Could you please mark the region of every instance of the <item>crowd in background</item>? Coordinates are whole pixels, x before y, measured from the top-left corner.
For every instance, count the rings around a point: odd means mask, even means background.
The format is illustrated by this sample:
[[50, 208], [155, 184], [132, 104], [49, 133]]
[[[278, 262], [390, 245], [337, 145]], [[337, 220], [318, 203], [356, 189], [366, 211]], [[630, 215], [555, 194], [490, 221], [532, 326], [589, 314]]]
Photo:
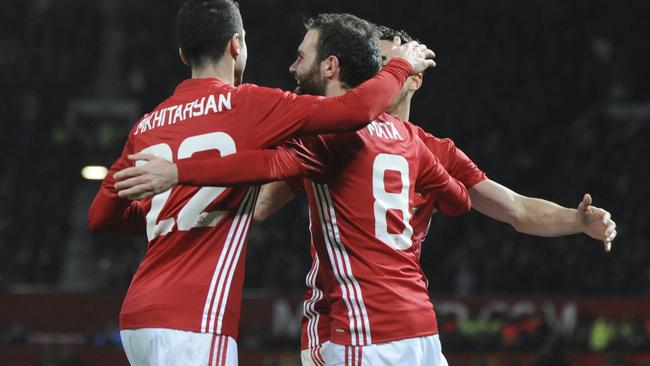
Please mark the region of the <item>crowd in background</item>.
[[[395, 15], [392, 3], [334, 1], [320, 2], [241, 0], [250, 58], [244, 78], [251, 83], [293, 89], [293, 80], [287, 73], [302, 35], [301, 16], [326, 11], [348, 11], [378, 23], [404, 29], [438, 52], [438, 69], [425, 75], [423, 88], [415, 94], [411, 119], [439, 137], [451, 137], [491, 178], [523, 194], [549, 199], [574, 208], [586, 191], [592, 194], [595, 204], [610, 211], [619, 228], [612, 253], [604, 253], [601, 244], [582, 235], [551, 239], [526, 236], [475, 212], [454, 220], [435, 214], [422, 251], [422, 261], [433, 296], [526, 295], [650, 297], [650, 211], [644, 207], [650, 169], [645, 160], [650, 154], [650, 123], [647, 108], [650, 97], [650, 65], [648, 4], [642, 0], [593, 2], [585, 0], [558, 3], [503, 0], [488, 2], [404, 1], [400, 7], [404, 15]], [[20, 285], [59, 287], [69, 260], [64, 254], [76, 229], [71, 218], [79, 188], [89, 185], [79, 177], [82, 165], [99, 162], [108, 165], [117, 157], [132, 121], [109, 122], [96, 116], [85, 123], [69, 120], [71, 105], [78, 100], [125, 100], [136, 104], [140, 114], [152, 109], [189, 73], [178, 61], [174, 33], [174, 15], [181, 1], [147, 1], [12, 0], [0, 2], [0, 80], [2, 86], [0, 152], [0, 289], [11, 290]], [[443, 312], [438, 319], [445, 352], [505, 350], [515, 352], [535, 352], [532, 365], [569, 365], [564, 352], [611, 352], [607, 366], [625, 365], [621, 353], [650, 349], [650, 320], [634, 315], [615, 321], [606, 315], [580, 316], [573, 332], [560, 337], [540, 314], [455, 317]], [[253, 226], [248, 249], [246, 290], [297, 297], [304, 290], [304, 277], [310, 263], [308, 221], [305, 199], [300, 196], [267, 222]], [[95, 291], [125, 291], [144, 252], [146, 239], [88, 235], [90, 277]], [[241, 335], [242, 348], [296, 348], [297, 334], [275, 334], [271, 330]], [[81, 342], [93, 348], [120, 347], [115, 323], [90, 327]], [[74, 352], [63, 347], [45, 350], [38, 365], [82, 365]], [[0, 345], [30, 343], [35, 335], [19, 322], [0, 332]], [[500, 365], [485, 358], [475, 365]], [[284, 365], [297, 364], [292, 357]]]
[[[526, 236], [475, 212], [454, 220], [435, 214], [421, 255], [432, 293], [467, 295], [510, 293], [547, 293], [561, 295], [650, 296], [649, 210], [644, 209], [649, 169], [643, 158], [650, 156], [650, 127], [647, 113], [634, 113], [633, 105], [650, 101], [648, 34], [647, 3], [607, 1], [596, 6], [585, 0], [562, 3], [501, 1], [464, 3], [446, 1], [404, 4], [419, 10], [411, 16], [398, 17], [367, 1], [352, 5], [340, 0], [324, 4], [262, 0], [241, 2], [250, 54], [245, 80], [260, 84], [292, 89], [292, 81], [287, 70], [302, 35], [301, 15], [344, 9], [378, 23], [403, 28], [438, 52], [438, 69], [425, 75], [423, 88], [415, 96], [411, 118], [432, 133], [451, 138], [494, 180], [525, 194], [549, 199], [574, 208], [586, 191], [592, 193], [594, 204], [611, 211], [620, 232], [611, 254], [605, 254], [600, 243], [582, 236], [549, 239]], [[67, 259], [62, 255], [71, 235], [70, 218], [75, 191], [83, 183], [78, 173], [90, 154], [108, 164], [118, 156], [131, 120], [106, 148], [83, 131], [97, 127], [72, 128], [65, 124], [71, 101], [81, 98], [121, 98], [137, 102], [143, 113], [153, 108], [188, 74], [177, 58], [174, 36], [174, 14], [180, 2], [129, 1], [103, 2], [33, 0], [0, 2], [0, 81], [4, 91], [0, 111], [4, 133], [0, 134], [0, 287], [9, 288], [18, 283], [58, 285]], [[300, 294], [309, 262], [306, 201], [300, 197], [276, 217], [253, 228], [248, 253], [246, 288]], [[98, 290], [125, 290], [144, 250], [145, 240], [94, 237], [86, 245], [91, 246]]]

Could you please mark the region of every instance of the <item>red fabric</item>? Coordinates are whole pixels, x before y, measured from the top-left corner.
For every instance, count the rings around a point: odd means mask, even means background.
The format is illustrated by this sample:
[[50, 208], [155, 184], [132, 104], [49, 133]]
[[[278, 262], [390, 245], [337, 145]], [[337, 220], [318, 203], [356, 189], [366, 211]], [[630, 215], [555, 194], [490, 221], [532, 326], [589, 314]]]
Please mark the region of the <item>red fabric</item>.
[[[411, 128], [396, 118], [383, 114], [372, 124], [357, 132], [298, 139], [288, 143], [300, 158], [309, 179], [305, 181], [305, 189], [309, 201], [313, 243], [319, 263], [319, 275], [306, 295], [307, 299], [314, 298], [316, 291], [323, 291], [325, 297], [312, 306], [319, 314], [303, 321], [303, 347], [330, 339], [338, 344], [357, 345], [385, 342], [437, 333], [436, 318], [428, 294], [426, 281], [418, 260], [416, 243], [410, 241], [405, 249], [395, 249], [376, 235], [375, 195], [405, 190], [407, 199], [405, 212], [400, 209], [379, 211], [379, 215], [385, 215], [387, 233], [399, 233], [413, 205], [417, 180], [421, 178], [422, 189], [434, 189], [446, 185], [449, 178], [435, 166], [435, 159]], [[320, 332], [329, 320], [329, 335]], [[408, 240], [408, 229], [404, 229], [402, 240]], [[329, 308], [328, 318], [322, 315]], [[399, 180], [389, 185], [387, 180]]]
[[195, 186], [227, 186], [265, 183], [303, 175], [303, 168], [290, 151], [285, 148], [270, 149], [246, 151], [221, 158], [215, 158], [203, 160], [191, 160], [187, 159], [177, 162], [179, 184]]
[[[427, 147], [436, 157], [452, 177], [459, 181], [469, 188], [486, 178], [486, 174], [477, 167], [461, 150], [457, 148], [451, 139], [440, 139], [424, 131], [420, 128], [412, 125], [417, 134]], [[302, 327], [301, 347], [304, 349], [315, 346], [314, 339], [321, 343], [330, 340], [330, 330], [331, 322], [329, 316], [329, 304], [326, 299], [321, 299], [312, 306], [315, 312], [303, 318]], [[413, 231], [413, 240], [416, 244], [412, 246], [414, 255], [419, 259], [421, 247], [421, 243], [427, 234], [430, 220], [435, 208], [441, 204], [433, 194], [424, 195], [416, 194], [414, 198], [413, 206], [417, 208], [411, 220]], [[306, 300], [315, 297], [314, 293], [323, 290], [323, 286], [320, 280], [322, 274], [315, 274], [316, 281], [313, 286], [308, 286], [305, 296]], [[426, 278], [422, 275], [424, 283], [428, 286]], [[314, 330], [317, 330], [318, 339], [314, 335]]]
[[[418, 135], [428, 148], [439, 160], [451, 176], [461, 182], [468, 189], [487, 178], [486, 174], [481, 170], [477, 166], [464, 152], [457, 148], [451, 139], [440, 139], [426, 132], [418, 126], [412, 125], [416, 130]], [[420, 198], [419, 202], [416, 204], [417, 210], [412, 219], [412, 224], [416, 240], [423, 241], [427, 234], [431, 218], [436, 209], [441, 211], [446, 209], [446, 202], [433, 193]]]
[[[149, 241], [145, 257], [134, 276], [125, 298], [120, 315], [120, 329], [130, 329], [148, 327], [177, 329], [226, 335], [237, 338], [247, 237], [258, 187], [205, 188], [179, 186], [140, 203], [141, 211], [135, 210], [113, 194], [98, 196], [89, 213], [91, 229], [110, 229], [120, 233], [117, 223], [137, 212], [139, 217], [146, 216], [146, 229]], [[134, 165], [126, 159], [126, 155], [145, 151], [175, 162], [187, 159], [207, 159], [237, 152], [271, 147], [291, 137], [315, 132], [348, 130], [363, 127], [372, 116], [380, 113], [390, 102], [412, 69], [403, 60], [395, 60], [378, 75], [344, 96], [333, 98], [313, 96], [300, 96], [287, 92], [246, 84], [236, 87], [212, 78], [186, 80], [179, 84], [173, 95], [140, 119], [131, 130], [123, 153], [114, 166], [121, 168]], [[103, 193], [112, 189], [112, 173], [103, 183]]]
[[124, 199], [119, 198], [114, 187], [115, 180], [113, 176], [116, 172], [129, 166], [126, 156], [131, 147], [128, 141], [122, 152], [122, 156], [110, 169], [103, 181], [90, 207], [88, 215], [88, 227], [91, 232], [127, 235], [134, 235], [145, 234], [146, 224], [144, 217], [148, 208], [139, 202], [134, 202]]

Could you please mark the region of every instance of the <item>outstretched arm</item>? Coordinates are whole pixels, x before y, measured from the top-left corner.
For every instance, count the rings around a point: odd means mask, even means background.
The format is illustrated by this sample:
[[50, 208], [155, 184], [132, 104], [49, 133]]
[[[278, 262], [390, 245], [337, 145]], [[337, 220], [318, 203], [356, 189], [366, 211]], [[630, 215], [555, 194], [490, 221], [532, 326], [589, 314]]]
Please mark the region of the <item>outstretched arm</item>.
[[519, 232], [533, 235], [550, 237], [583, 233], [595, 239], [603, 241], [606, 252], [610, 251], [612, 242], [617, 235], [615, 222], [612, 220], [609, 212], [591, 205], [591, 196], [586, 193], [577, 209], [570, 209], [542, 199], [527, 197], [519, 194], [493, 181], [487, 179], [472, 187], [469, 191], [472, 201], [472, 207], [478, 211], [492, 218], [509, 224]]

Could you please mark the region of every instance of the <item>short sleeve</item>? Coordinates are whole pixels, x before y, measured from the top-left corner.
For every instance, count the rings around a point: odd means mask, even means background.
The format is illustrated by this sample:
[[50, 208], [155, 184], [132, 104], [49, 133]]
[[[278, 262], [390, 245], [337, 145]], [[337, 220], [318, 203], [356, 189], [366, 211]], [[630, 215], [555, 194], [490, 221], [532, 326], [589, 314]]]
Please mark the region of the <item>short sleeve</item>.
[[427, 147], [439, 160], [451, 176], [463, 183], [465, 187], [470, 188], [483, 180], [487, 179], [486, 173], [481, 170], [463, 151], [456, 147], [452, 139], [440, 139], [426, 132], [421, 128], [416, 126], [417, 134]]

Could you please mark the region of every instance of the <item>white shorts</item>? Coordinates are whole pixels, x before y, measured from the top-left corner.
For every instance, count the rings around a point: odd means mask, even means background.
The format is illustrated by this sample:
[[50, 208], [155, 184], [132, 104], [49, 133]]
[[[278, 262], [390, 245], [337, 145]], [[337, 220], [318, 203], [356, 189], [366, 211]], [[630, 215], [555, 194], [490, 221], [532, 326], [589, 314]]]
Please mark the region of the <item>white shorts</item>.
[[237, 345], [234, 339], [229, 336], [170, 329], [156, 328], [143, 328], [137, 329], [122, 330], [120, 333], [124, 349], [129, 362], [133, 366], [237, 366], [238, 362], [237, 351]]
[[302, 366], [401, 366], [405, 365], [414, 366], [449, 366], [442, 352], [438, 335], [431, 335], [366, 346], [345, 346], [330, 342], [326, 342], [319, 346], [301, 351]]
[[327, 341], [317, 346], [302, 350], [301, 351], [301, 360], [302, 366], [325, 366], [324, 355], [325, 350], [331, 342]]

